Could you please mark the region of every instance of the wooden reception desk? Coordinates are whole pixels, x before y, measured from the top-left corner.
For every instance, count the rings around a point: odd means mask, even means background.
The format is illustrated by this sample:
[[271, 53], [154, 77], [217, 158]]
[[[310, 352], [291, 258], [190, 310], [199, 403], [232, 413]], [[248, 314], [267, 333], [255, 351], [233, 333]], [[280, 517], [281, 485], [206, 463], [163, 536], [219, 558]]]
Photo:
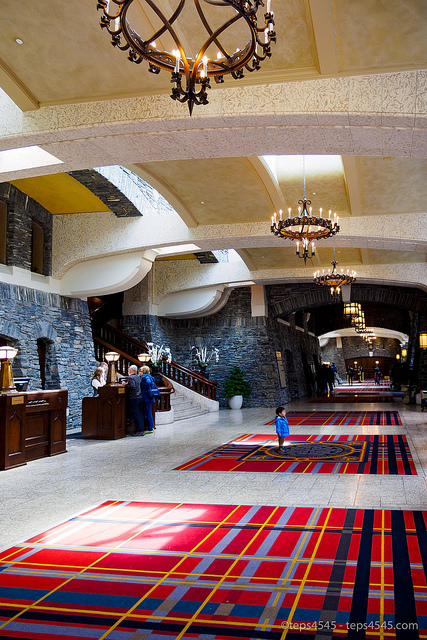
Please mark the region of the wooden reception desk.
[[1, 470], [23, 465], [28, 461], [49, 456], [57, 455], [66, 452], [66, 413], [68, 397], [68, 390], [54, 390], [50, 391], [18, 392], [6, 392], [0, 393], [0, 466]]
[[118, 439], [126, 436], [126, 404], [125, 387], [121, 385], [107, 385], [99, 388], [99, 395], [90, 397], [83, 398], [82, 403], [82, 433], [86, 438], [103, 439]]

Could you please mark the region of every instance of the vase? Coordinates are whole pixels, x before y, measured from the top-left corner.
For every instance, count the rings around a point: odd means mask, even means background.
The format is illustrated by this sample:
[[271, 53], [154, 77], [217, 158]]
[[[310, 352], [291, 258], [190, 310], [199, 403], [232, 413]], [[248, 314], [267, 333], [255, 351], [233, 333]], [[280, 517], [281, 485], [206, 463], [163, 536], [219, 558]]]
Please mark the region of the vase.
[[200, 365], [199, 363], [200, 372], [204, 377], [208, 379], [209, 378], [209, 374], [207, 370], [208, 366], [209, 365]]
[[240, 409], [242, 406], [243, 400], [243, 396], [241, 395], [237, 395], [231, 397], [228, 402], [230, 410], [231, 409]]

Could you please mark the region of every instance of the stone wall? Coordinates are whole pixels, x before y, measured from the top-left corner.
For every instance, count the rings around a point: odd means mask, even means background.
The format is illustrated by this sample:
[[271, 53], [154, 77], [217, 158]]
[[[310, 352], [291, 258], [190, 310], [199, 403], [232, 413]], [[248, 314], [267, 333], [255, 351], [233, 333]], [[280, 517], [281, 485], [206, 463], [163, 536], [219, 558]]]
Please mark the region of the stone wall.
[[338, 376], [345, 380], [346, 378], [346, 372], [345, 357], [343, 351], [343, 342], [341, 339], [341, 348], [338, 347], [336, 338], [330, 338], [325, 346], [321, 348], [322, 361], [331, 363], [334, 362], [337, 368]]
[[13, 364], [14, 375], [21, 375], [30, 377], [29, 390], [41, 389], [40, 368], [37, 347], [37, 339], [43, 340], [46, 345], [46, 389], [68, 389], [69, 414], [67, 420], [67, 430], [74, 430], [81, 427], [81, 405], [83, 396], [92, 395], [90, 379], [96, 365], [88, 310], [86, 302], [21, 287], [0, 283], [0, 342], [12, 345], [19, 349]]
[[[311, 393], [313, 389], [310, 364], [318, 355], [318, 341], [311, 335], [288, 323], [281, 323], [275, 318], [251, 317], [251, 293], [249, 288], [235, 289], [224, 308], [216, 314], [203, 318], [174, 320], [147, 315], [129, 315], [123, 317], [123, 331], [139, 340], [170, 346], [174, 360], [194, 370], [198, 370], [196, 361], [191, 354], [191, 346], [196, 345], [219, 349], [220, 359], [218, 363], [211, 363], [209, 370], [210, 378], [219, 383], [218, 398], [222, 407], [228, 405], [223, 393], [224, 381], [230, 369], [237, 365], [243, 370], [252, 387], [251, 397], [243, 402], [246, 407], [267, 406], [273, 407]], [[279, 350], [284, 366], [284, 377], [281, 382], [276, 354]]]
[[43, 275], [48, 276], [52, 274], [52, 215], [38, 203], [9, 183], [0, 183], [0, 199], [7, 205], [7, 237], [6, 260], [7, 265], [15, 266], [31, 271], [32, 261], [32, 222], [38, 224], [43, 230], [44, 239], [43, 254]]

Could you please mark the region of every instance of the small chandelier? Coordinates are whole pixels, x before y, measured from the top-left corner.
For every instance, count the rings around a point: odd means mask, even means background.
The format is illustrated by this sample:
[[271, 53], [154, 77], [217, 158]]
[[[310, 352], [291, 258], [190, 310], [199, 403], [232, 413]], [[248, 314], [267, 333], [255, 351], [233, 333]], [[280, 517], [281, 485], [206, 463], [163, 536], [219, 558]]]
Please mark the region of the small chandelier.
[[364, 328], [365, 324], [365, 319], [364, 312], [361, 310], [359, 314], [360, 315], [354, 316], [351, 318], [351, 324], [356, 327], [363, 326]]
[[298, 201], [298, 215], [292, 216], [292, 209], [288, 208], [288, 218], [283, 218], [283, 213], [281, 209], [279, 211], [279, 219], [277, 219], [277, 212], [273, 213], [271, 224], [271, 232], [277, 236], [297, 241], [296, 250], [296, 255], [304, 260], [304, 263], [315, 255], [315, 240], [327, 238], [332, 236], [339, 232], [339, 217], [334, 212], [332, 220], [332, 212], [329, 210], [328, 218], [323, 217], [321, 207], [318, 216], [312, 214], [311, 200], [306, 199], [305, 155], [303, 157], [304, 191], [303, 199]]
[[[184, 49], [184, 39], [179, 37], [187, 28], [195, 29], [192, 20], [196, 18], [196, 13], [192, 14], [185, 25], [181, 16], [186, 0], [181, 0], [172, 15], [168, 18], [157, 3], [152, 0], [140, 0], [135, 5], [143, 5], [151, 10], [147, 16], [147, 23], [154, 25], [153, 32], [145, 37], [141, 35], [131, 26], [129, 18], [133, 18], [134, 23], [141, 19], [136, 8], [132, 17], [127, 15], [134, 0], [97, 0], [97, 9], [103, 10], [104, 14], [101, 18], [100, 26], [107, 29], [113, 46], [128, 52], [128, 59], [139, 65], [143, 59], [148, 61], [148, 71], [154, 74], [160, 73], [161, 69], [171, 72], [171, 82], [176, 85], [172, 88], [171, 98], [182, 103], [188, 102], [189, 111], [191, 116], [194, 104], [208, 104], [207, 91], [210, 87], [210, 78], [214, 78], [217, 83], [222, 83], [224, 74], [231, 74], [234, 79], [241, 79], [244, 75], [244, 69], [250, 72], [258, 70], [262, 61], [271, 56], [270, 44], [277, 41], [274, 29], [274, 15], [271, 9], [271, 0], [266, 0], [266, 10], [264, 14], [264, 23], [258, 27], [257, 14], [260, 6], [264, 6], [263, 0], [193, 0], [200, 24], [205, 28], [207, 38], [195, 56], [191, 57]], [[246, 23], [249, 39], [241, 48], [235, 47], [231, 53], [226, 45], [222, 40], [222, 36], [241, 19]], [[223, 10], [224, 23], [212, 29], [205, 12], [219, 13]], [[163, 40], [172, 43], [174, 47], [170, 53], [155, 43]], [[217, 52], [214, 57], [209, 57], [214, 47]], [[228, 12], [228, 16], [224, 14], [224, 7]], [[185, 89], [181, 84], [185, 78]]]
[[314, 282], [319, 285], [330, 286], [330, 291], [332, 296], [338, 296], [341, 291], [341, 286], [353, 283], [356, 279], [356, 271], [349, 272], [349, 270], [345, 273], [337, 273], [336, 268], [338, 262], [335, 258], [331, 261], [332, 271], [328, 273], [317, 271], [314, 274]]
[[354, 303], [345, 303], [344, 305], [344, 309], [343, 313], [346, 318], [350, 318], [355, 317], [360, 315], [361, 311], [361, 305], [360, 303], [356, 303], [352, 302]]

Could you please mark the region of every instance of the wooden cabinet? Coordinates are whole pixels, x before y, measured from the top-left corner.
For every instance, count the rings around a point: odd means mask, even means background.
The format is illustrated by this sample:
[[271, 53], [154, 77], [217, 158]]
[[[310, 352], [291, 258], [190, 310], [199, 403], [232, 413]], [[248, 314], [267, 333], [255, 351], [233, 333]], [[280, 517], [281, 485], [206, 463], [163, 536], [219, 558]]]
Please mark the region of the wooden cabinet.
[[68, 394], [67, 390], [51, 390], [53, 391], [15, 392], [0, 393], [0, 469], [6, 469], [26, 464], [27, 461], [66, 452], [66, 413]]
[[100, 387], [98, 396], [83, 398], [82, 405], [82, 433], [86, 438], [103, 439], [118, 439], [126, 436], [126, 404], [125, 387], [121, 385], [107, 385], [109, 386]]

